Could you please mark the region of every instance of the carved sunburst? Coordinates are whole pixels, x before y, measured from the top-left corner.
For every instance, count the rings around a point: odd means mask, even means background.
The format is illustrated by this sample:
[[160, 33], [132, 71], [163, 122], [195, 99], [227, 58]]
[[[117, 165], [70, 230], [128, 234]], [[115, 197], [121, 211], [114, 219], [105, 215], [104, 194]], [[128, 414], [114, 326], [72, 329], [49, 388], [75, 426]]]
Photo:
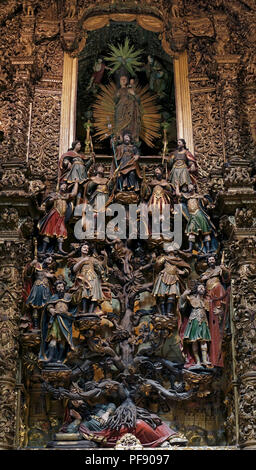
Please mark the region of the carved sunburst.
[[[161, 115], [159, 114], [160, 109], [156, 102], [156, 96], [149, 91], [148, 85], [143, 87], [139, 85], [135, 88], [135, 94], [140, 98], [141, 125], [140, 138], [150, 147], [154, 147], [154, 139], [161, 137], [160, 128]], [[100, 91], [97, 96], [97, 100], [93, 106], [94, 125], [96, 129], [95, 137], [101, 141], [109, 137], [111, 133], [110, 129], [114, 127], [114, 116], [115, 108], [114, 97], [117, 91], [117, 88], [114, 82], [111, 82], [107, 85], [100, 85]]]

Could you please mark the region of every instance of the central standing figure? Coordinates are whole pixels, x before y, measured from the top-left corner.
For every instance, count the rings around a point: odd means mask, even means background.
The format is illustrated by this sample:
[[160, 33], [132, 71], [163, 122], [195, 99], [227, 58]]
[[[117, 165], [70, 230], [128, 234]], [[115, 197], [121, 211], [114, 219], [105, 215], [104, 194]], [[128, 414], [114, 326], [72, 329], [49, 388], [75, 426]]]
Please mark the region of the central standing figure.
[[89, 254], [90, 248], [86, 242], [81, 245], [81, 257], [73, 259], [73, 271], [76, 277], [74, 285], [71, 289], [74, 301], [77, 305], [82, 304], [82, 311], [84, 314], [89, 313], [93, 313], [96, 306], [98, 304], [104, 300], [101, 284], [101, 281], [104, 276], [104, 269], [102, 264], [96, 257]]
[[138, 142], [141, 129], [141, 121], [140, 100], [132, 87], [128, 87], [128, 79], [126, 75], [122, 75], [120, 78], [120, 87], [116, 93], [114, 100], [115, 104], [114, 127], [114, 132], [117, 137], [122, 136], [125, 132], [129, 132], [134, 142]]
[[[126, 190], [127, 191], [139, 191], [140, 187], [139, 182], [142, 178], [142, 177], [138, 163], [139, 155], [139, 151], [137, 147], [132, 143], [130, 134], [126, 132], [123, 137], [123, 142], [117, 146], [116, 152], [117, 174], [118, 172], [117, 183], [117, 187], [118, 191]], [[111, 170], [111, 175], [113, 175], [115, 170], [115, 165], [113, 160]]]

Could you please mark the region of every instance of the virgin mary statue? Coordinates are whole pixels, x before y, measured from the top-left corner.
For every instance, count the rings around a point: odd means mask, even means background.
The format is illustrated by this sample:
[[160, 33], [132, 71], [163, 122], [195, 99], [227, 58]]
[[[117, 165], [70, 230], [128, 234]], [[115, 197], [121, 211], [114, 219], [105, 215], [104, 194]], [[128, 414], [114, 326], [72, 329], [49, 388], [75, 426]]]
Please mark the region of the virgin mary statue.
[[114, 132], [117, 137], [121, 136], [128, 132], [131, 136], [134, 142], [138, 142], [140, 134], [141, 128], [141, 119], [140, 100], [138, 96], [136, 95], [133, 84], [128, 84], [128, 79], [126, 75], [122, 75], [120, 78], [120, 87], [117, 91], [114, 98], [115, 103], [114, 124]]

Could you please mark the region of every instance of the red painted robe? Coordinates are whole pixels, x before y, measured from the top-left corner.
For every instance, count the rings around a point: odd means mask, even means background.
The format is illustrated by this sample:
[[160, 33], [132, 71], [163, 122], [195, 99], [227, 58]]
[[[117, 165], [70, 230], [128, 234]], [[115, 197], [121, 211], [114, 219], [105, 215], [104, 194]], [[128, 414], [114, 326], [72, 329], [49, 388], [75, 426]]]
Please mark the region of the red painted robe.
[[39, 220], [38, 227], [41, 235], [48, 236], [48, 237], [67, 238], [67, 230], [65, 224], [65, 218], [68, 204], [67, 203], [71, 195], [56, 193], [57, 197], [54, 201], [54, 205], [48, 214], [46, 214], [40, 222]]
[[[136, 429], [130, 429], [123, 425], [120, 430], [116, 430], [104, 429], [98, 432], [93, 432], [93, 435], [99, 438], [104, 438], [104, 446], [109, 447], [115, 447], [117, 442], [124, 434], [129, 433], [133, 434], [141, 443], [145, 447], [156, 447], [160, 445], [173, 435], [178, 434], [170, 428], [167, 424], [163, 423], [154, 429], [148, 424], [144, 420], [138, 419], [136, 423]], [[80, 432], [85, 434], [84, 436], [86, 439], [86, 435], [92, 435], [92, 432], [86, 429], [84, 425], [80, 427]]]
[[[210, 361], [213, 366], [223, 367], [222, 340], [227, 313], [229, 292], [225, 290], [221, 282], [225, 276], [229, 276], [228, 273], [224, 273], [220, 266], [216, 266], [215, 268], [208, 268], [206, 272], [201, 276], [201, 281], [206, 281], [207, 298], [209, 301], [209, 326], [211, 334], [210, 353]], [[215, 313], [217, 309], [221, 309], [222, 318], [220, 323], [217, 313]]]

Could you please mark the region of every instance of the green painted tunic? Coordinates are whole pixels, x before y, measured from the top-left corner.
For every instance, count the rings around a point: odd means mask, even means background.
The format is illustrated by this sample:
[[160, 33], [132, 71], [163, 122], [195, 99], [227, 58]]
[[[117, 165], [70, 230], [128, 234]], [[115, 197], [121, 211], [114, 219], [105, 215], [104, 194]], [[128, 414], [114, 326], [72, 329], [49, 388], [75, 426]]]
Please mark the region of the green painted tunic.
[[208, 321], [206, 311], [207, 306], [208, 308], [208, 303], [205, 299], [198, 296], [192, 296], [187, 298], [192, 308], [189, 318], [189, 320], [184, 333], [184, 341], [191, 342], [199, 341], [203, 342], [207, 341], [211, 341], [211, 336], [208, 324]]

